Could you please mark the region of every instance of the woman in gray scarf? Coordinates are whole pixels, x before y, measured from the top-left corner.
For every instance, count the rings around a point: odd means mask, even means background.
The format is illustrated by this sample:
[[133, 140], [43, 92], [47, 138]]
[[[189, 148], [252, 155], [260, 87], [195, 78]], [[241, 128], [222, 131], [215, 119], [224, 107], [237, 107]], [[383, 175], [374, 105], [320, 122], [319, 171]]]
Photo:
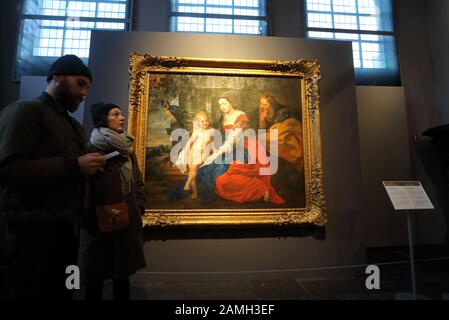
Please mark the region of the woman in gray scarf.
[[[79, 264], [85, 289], [85, 296], [88, 300], [102, 299], [103, 283], [106, 279], [113, 279], [113, 293], [114, 299], [129, 299], [129, 276], [145, 266], [142, 238], [142, 221], [141, 216], [144, 212], [144, 193], [142, 176], [137, 164], [136, 157], [132, 147], [134, 138], [124, 132], [125, 119], [119, 107], [110, 103], [99, 103], [92, 106], [91, 111], [95, 127], [91, 135], [88, 150], [105, 155], [116, 151], [117, 155], [107, 160], [103, 170], [92, 177], [89, 184], [85, 213], [81, 220]], [[118, 204], [125, 205], [128, 209], [129, 223], [122, 223], [121, 218], [108, 220], [112, 228], [105, 230], [103, 220], [99, 214], [104, 209]]]

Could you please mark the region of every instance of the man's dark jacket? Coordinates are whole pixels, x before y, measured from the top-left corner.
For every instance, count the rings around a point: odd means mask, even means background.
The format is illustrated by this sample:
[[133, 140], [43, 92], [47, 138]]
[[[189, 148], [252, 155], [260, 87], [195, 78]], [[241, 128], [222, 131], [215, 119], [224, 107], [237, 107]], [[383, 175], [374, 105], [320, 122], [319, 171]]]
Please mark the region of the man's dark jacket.
[[77, 158], [86, 153], [85, 136], [81, 125], [74, 119], [48, 94], [44, 92], [36, 100], [18, 101], [4, 108], [0, 113], [0, 214], [10, 222], [74, 222], [83, 206], [83, 196], [84, 178], [81, 172]]

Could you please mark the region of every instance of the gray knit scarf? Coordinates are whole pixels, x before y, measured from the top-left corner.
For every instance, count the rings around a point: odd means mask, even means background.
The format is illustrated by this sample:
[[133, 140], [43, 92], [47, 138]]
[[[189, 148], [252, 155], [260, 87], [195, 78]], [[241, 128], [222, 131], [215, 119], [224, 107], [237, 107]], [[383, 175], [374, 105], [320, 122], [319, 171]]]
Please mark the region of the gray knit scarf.
[[133, 180], [133, 176], [132, 172], [133, 170], [130, 156], [133, 152], [132, 144], [134, 140], [134, 137], [125, 133], [119, 133], [108, 128], [100, 127], [102, 128], [95, 128], [91, 134], [90, 143], [98, 149], [106, 153], [114, 151], [118, 151], [126, 160], [120, 168], [121, 185], [123, 194], [126, 195], [131, 192], [131, 187]]

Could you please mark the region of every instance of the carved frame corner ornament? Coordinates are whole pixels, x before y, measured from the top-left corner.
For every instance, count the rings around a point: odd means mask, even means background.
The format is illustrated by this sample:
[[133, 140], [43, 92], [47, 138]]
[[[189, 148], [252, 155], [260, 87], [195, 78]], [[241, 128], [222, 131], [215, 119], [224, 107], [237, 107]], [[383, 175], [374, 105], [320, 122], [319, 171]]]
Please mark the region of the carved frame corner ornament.
[[327, 223], [326, 204], [323, 187], [323, 173], [321, 155], [321, 146], [319, 106], [320, 102], [319, 82], [321, 77], [319, 60], [273, 61], [249, 60], [200, 59], [196, 58], [154, 56], [150, 54], [140, 54], [132, 52], [129, 57], [129, 71], [130, 79], [128, 131], [136, 137], [135, 148], [138, 162], [143, 173], [145, 166], [147, 115], [149, 88], [148, 76], [152, 73], [176, 73], [224, 75], [248, 75], [298, 77], [301, 82], [301, 101], [303, 129], [304, 165], [306, 206], [302, 208], [246, 209], [146, 209], [143, 221], [145, 226], [158, 227], [198, 227], [234, 225], [257, 225], [292, 226], [306, 223], [321, 226]]

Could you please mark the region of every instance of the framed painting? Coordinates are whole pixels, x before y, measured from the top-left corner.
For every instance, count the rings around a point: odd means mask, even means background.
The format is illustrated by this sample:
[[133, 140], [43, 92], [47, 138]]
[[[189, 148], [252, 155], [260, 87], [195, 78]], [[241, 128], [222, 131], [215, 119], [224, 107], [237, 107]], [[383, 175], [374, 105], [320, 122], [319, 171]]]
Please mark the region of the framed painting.
[[132, 53], [130, 57], [130, 85], [128, 131], [135, 136], [135, 148], [139, 165], [144, 176], [146, 203], [144, 221], [145, 226], [191, 226], [260, 225], [294, 225], [306, 223], [323, 226], [327, 221], [322, 176], [319, 101], [320, 66], [317, 60], [279, 61], [218, 60], [176, 57], [166, 57]]

